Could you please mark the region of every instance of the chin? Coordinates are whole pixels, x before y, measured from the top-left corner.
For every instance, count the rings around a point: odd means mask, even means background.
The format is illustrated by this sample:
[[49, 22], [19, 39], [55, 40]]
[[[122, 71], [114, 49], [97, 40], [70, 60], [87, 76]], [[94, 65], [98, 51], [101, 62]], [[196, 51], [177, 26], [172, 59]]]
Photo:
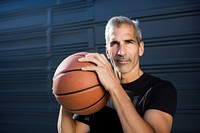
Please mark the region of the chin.
[[121, 74], [125, 74], [131, 71], [128, 70], [126, 69], [118, 69], [118, 70]]
[[131, 71], [132, 70], [130, 66], [131, 65], [126, 64], [128, 65], [122, 65], [116, 64], [114, 68], [115, 68], [115, 71], [116, 69], [119, 73], [124, 74], [125, 74]]

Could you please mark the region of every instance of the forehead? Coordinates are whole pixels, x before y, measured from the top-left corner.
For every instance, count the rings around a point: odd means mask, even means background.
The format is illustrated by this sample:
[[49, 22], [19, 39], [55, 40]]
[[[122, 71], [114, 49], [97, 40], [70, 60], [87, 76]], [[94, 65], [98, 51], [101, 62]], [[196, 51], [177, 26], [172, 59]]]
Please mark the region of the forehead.
[[110, 41], [111, 40], [116, 40], [116, 39], [125, 37], [125, 38], [129, 37], [127, 38], [136, 38], [136, 33], [135, 28], [131, 25], [125, 24], [121, 24], [121, 25], [117, 27], [115, 26], [111, 26], [109, 30]]

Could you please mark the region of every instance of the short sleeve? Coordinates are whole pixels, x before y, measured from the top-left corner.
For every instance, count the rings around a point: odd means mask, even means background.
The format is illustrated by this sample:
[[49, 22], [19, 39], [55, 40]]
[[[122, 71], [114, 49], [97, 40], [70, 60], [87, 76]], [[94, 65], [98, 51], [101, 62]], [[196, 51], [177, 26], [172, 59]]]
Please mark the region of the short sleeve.
[[73, 119], [74, 119], [85, 124], [90, 125], [91, 119], [92, 116], [90, 115], [80, 115], [74, 114]]
[[158, 84], [154, 86], [151, 92], [148, 97], [148, 101], [146, 105], [146, 109], [144, 110], [153, 109], [157, 109], [161, 111], [165, 112], [173, 116], [174, 116], [175, 112], [176, 112], [177, 104], [177, 92], [175, 88], [170, 82], [166, 81], [163, 81]]

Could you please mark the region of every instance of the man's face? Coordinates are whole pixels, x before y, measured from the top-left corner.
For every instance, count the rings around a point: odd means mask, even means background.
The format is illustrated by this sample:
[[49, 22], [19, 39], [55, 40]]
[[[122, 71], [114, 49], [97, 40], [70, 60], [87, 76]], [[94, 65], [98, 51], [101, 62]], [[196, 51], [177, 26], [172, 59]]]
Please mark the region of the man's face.
[[144, 51], [144, 48], [143, 41], [140, 46], [136, 38], [136, 32], [133, 26], [125, 24], [123, 24], [119, 26], [121, 27], [111, 27], [108, 32], [110, 40], [109, 40], [107, 45], [106, 46], [106, 52], [108, 57], [111, 61], [112, 64], [115, 69], [116, 70], [122, 74], [125, 74], [135, 70], [139, 69], [139, 56], [142, 56]]

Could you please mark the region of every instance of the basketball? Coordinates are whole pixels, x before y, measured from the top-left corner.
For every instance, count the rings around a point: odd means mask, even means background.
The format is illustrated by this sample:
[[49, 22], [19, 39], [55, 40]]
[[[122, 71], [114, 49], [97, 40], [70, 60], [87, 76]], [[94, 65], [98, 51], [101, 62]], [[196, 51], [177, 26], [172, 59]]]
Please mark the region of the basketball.
[[72, 113], [82, 115], [86, 115], [94, 113], [98, 111], [104, 107], [108, 101], [110, 97], [109, 93], [105, 90], [99, 81], [99, 80], [96, 73], [91, 71], [82, 71], [81, 68], [85, 66], [94, 65], [93, 63], [87, 62], [79, 62], [78, 59], [83, 57], [88, 53], [86, 52], [79, 52], [81, 53], [76, 53], [69, 56], [62, 61], [58, 66], [54, 74], [52, 90], [55, 97], [59, 104], [61, 105], [67, 110]]

